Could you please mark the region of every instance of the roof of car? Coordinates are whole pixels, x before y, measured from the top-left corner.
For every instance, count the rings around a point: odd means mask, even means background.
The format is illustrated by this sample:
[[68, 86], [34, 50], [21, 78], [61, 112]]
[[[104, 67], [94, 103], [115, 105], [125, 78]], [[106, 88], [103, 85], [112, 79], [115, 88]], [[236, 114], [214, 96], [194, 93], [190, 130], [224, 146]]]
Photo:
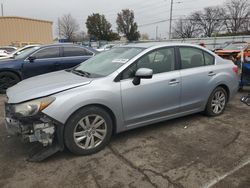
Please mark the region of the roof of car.
[[84, 46], [71, 43], [56, 43], [52, 44], [43, 45], [39, 46], [42, 48], [47, 47], [51, 47], [62, 46], [66, 46], [75, 47], [73, 46], [77, 47], [81, 47], [89, 50], [95, 53], [98, 53], [95, 49]]
[[155, 46], [189, 46], [200, 47], [199, 45], [195, 44], [181, 43], [165, 42], [147, 42], [145, 43], [130, 43], [126, 45], [123, 46], [128, 47], [132, 47], [145, 48], [149, 48]]
[[47, 46], [45, 47], [50, 46], [81, 46], [79, 45], [78, 45], [71, 43], [52, 43], [54, 44], [50, 44], [42, 45], [43, 46]]

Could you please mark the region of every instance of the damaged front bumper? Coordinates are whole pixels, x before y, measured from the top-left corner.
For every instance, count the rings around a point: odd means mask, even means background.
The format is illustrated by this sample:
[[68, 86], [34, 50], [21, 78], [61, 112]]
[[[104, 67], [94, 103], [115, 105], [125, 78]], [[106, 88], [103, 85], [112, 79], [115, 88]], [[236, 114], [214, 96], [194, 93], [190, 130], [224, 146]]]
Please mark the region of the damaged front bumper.
[[23, 142], [38, 142], [43, 145], [42, 151], [37, 152], [31, 156], [30, 161], [40, 161], [55, 153], [64, 149], [63, 138], [63, 125], [42, 113], [36, 115], [31, 117], [19, 117], [14, 115], [11, 104], [5, 103], [5, 123], [8, 133], [12, 135], [16, 135], [21, 137]]

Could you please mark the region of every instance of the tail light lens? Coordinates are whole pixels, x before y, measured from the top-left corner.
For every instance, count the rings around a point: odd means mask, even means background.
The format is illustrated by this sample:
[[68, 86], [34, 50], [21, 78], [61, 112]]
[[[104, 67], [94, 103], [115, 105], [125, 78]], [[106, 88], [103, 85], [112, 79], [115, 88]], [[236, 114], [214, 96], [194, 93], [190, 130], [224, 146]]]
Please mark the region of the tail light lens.
[[238, 66], [234, 66], [233, 69], [233, 71], [237, 74], [239, 74], [239, 70]]

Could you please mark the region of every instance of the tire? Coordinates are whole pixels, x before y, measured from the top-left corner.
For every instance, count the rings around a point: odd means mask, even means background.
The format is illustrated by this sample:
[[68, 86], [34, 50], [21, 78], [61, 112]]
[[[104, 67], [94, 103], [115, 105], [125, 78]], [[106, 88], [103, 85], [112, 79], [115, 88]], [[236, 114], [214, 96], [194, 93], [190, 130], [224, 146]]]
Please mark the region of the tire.
[[[205, 111], [205, 114], [209, 116], [216, 116], [220, 115], [224, 112], [228, 99], [228, 95], [224, 88], [220, 87], [217, 87], [211, 94], [208, 100]], [[217, 107], [217, 111], [216, 109]]]
[[5, 72], [0, 72], [0, 93], [5, 93], [8, 88], [18, 83], [19, 81], [20, 83], [20, 79], [18, 75], [12, 72], [4, 71]]
[[108, 112], [101, 108], [94, 106], [86, 107], [79, 110], [70, 117], [65, 126], [64, 135], [64, 140], [65, 144], [69, 151], [75, 154], [80, 155], [86, 155], [93, 154], [101, 150], [109, 143], [112, 133], [113, 125], [112, 120]]

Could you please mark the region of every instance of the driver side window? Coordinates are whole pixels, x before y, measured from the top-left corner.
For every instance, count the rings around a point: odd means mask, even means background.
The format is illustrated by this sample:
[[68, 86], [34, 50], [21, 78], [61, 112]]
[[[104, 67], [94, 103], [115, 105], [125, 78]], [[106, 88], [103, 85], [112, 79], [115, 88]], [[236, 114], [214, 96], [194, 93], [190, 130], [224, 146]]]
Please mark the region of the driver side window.
[[167, 72], [175, 70], [175, 53], [174, 48], [161, 48], [148, 53], [143, 56], [138, 60], [126, 69], [125, 70], [122, 74], [122, 79], [134, 78], [135, 73], [139, 68], [148, 68], [153, 70], [153, 74]]

